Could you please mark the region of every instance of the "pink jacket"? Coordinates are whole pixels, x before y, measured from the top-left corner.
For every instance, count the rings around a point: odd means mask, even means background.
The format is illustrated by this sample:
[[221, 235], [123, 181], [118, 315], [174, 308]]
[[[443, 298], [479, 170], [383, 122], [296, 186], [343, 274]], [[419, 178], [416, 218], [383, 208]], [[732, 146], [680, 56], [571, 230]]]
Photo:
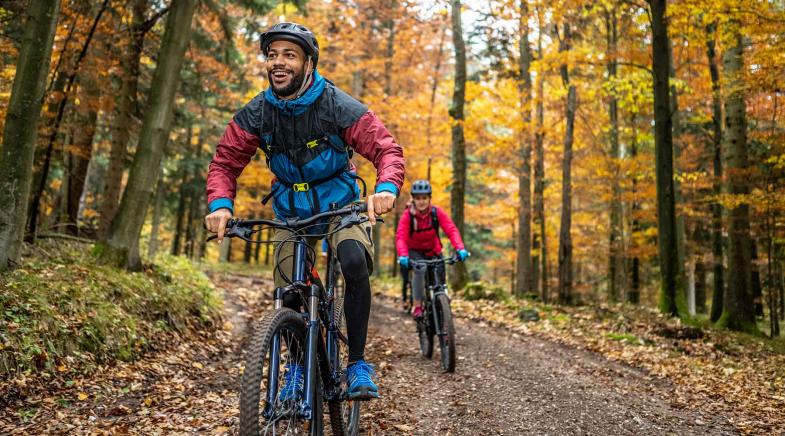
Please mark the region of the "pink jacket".
[[[396, 235], [396, 247], [398, 256], [409, 256], [409, 250], [421, 251], [427, 256], [434, 256], [442, 253], [442, 245], [432, 224], [432, 219], [430, 207], [423, 213], [415, 213], [413, 206], [408, 210], [404, 212], [398, 224]], [[449, 216], [440, 208], [434, 206], [436, 210], [439, 228], [446, 234], [455, 250], [465, 249], [459, 230]], [[410, 231], [410, 225], [412, 221], [412, 213], [416, 227], [419, 231]]]

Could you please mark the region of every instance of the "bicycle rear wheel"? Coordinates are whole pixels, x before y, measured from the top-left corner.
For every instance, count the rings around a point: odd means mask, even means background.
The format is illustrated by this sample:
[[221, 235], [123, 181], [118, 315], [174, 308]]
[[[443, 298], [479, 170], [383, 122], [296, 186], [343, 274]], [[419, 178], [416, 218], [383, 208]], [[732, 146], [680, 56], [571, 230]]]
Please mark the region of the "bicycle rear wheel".
[[437, 294], [435, 301], [434, 306], [441, 324], [440, 328], [441, 332], [439, 339], [441, 355], [441, 363], [442, 369], [446, 372], [454, 372], [455, 368], [455, 330], [449, 300], [446, 294]]
[[[240, 405], [240, 435], [274, 434], [279, 435], [321, 435], [323, 430], [321, 377], [317, 374], [315, 378], [315, 388], [313, 409], [310, 420], [303, 420], [298, 414], [303, 398], [281, 402], [279, 394], [284, 384], [285, 365], [295, 363], [304, 365], [306, 348], [306, 327], [301, 315], [290, 309], [285, 308], [266, 313], [254, 332], [249, 350], [246, 356], [246, 363], [241, 382]], [[271, 379], [274, 385], [272, 405], [262, 394], [268, 392]], [[270, 365], [275, 356], [279, 364]]]
[[[334, 436], [357, 436], [359, 433], [359, 429], [361, 402], [349, 400], [328, 401], [328, 406], [332, 431]], [[343, 336], [346, 337], [346, 325], [344, 317], [344, 288], [335, 287], [334, 318]], [[338, 361], [340, 362], [341, 368], [345, 368], [348, 362], [348, 347], [346, 343], [339, 339], [338, 342]], [[341, 376], [341, 388], [344, 393], [347, 388], [345, 370], [343, 370]]]

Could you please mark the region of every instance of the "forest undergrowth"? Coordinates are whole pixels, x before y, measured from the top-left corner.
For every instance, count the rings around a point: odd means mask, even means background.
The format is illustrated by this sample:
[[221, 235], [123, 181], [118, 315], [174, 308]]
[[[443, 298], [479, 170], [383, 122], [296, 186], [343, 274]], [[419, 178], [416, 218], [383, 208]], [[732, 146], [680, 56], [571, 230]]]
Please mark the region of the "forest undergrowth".
[[29, 248], [23, 261], [16, 269], [0, 275], [0, 403], [0, 407], [10, 398], [22, 398], [34, 391], [68, 384], [71, 379], [85, 375], [116, 361], [134, 361], [147, 352], [173, 347], [186, 336], [212, 331], [219, 319], [222, 301], [205, 275], [184, 257], [160, 256], [140, 272], [131, 272], [97, 264], [91, 245], [59, 240], [50, 240]]

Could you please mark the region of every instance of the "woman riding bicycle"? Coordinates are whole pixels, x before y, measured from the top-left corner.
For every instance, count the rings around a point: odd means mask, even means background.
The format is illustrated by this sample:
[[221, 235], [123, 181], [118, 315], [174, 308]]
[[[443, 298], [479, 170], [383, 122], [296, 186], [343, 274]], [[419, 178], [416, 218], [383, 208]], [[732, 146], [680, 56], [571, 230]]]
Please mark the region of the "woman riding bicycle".
[[[465, 248], [459, 230], [449, 216], [441, 209], [431, 204], [432, 187], [428, 180], [418, 180], [413, 183], [411, 191], [412, 205], [402, 216], [397, 228], [396, 243], [399, 264], [404, 268], [410, 268], [410, 260], [424, 260], [442, 257], [442, 247], [439, 235], [439, 228], [443, 229], [461, 261], [465, 260], [469, 254]], [[412, 284], [413, 304], [412, 314], [414, 318], [422, 317], [423, 312], [422, 303], [425, 285], [425, 279], [426, 269], [414, 266]], [[438, 269], [443, 281], [445, 273], [443, 264]]]

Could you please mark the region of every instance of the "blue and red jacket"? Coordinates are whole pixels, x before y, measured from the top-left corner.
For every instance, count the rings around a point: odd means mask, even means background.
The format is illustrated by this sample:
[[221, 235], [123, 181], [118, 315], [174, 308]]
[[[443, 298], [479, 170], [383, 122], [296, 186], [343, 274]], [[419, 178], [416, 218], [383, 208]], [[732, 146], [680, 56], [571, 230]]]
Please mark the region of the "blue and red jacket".
[[271, 189], [274, 212], [278, 218], [306, 217], [328, 210], [332, 202], [341, 207], [359, 199], [360, 192], [356, 179], [356, 169], [351, 160], [352, 152], [356, 152], [372, 162], [377, 170], [376, 193], [385, 191], [398, 195], [404, 176], [404, 162], [402, 149], [375, 114], [362, 104], [322, 77], [315, 70], [312, 84], [302, 96], [292, 100], [281, 100], [269, 89], [257, 95], [238, 112], [229, 123], [219, 142], [209, 168], [207, 180], [207, 196], [210, 212], [223, 208], [232, 210], [236, 192], [236, 180], [260, 147], [264, 153], [269, 167], [275, 176]]

